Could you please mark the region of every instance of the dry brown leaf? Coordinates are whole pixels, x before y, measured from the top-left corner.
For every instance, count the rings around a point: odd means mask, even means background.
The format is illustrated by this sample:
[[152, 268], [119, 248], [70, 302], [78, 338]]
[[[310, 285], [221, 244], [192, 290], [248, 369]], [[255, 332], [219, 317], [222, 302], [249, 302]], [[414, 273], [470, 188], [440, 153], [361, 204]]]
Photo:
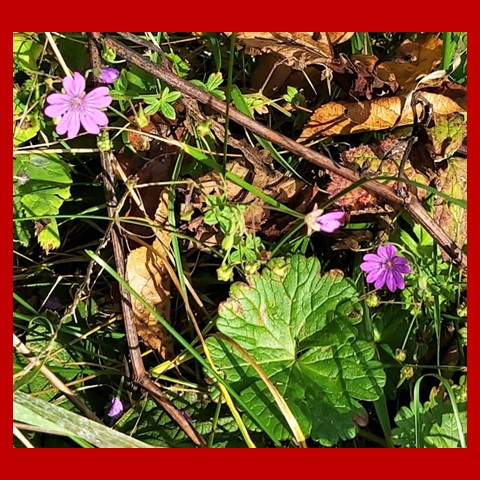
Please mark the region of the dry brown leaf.
[[403, 90], [409, 89], [412, 85], [416, 84], [417, 79], [422, 76], [430, 73], [442, 61], [443, 47], [443, 42], [439, 37], [429, 34], [422, 35], [414, 42], [410, 40], [405, 40], [398, 49], [393, 60], [386, 61], [381, 63], [379, 68], [394, 74], [397, 81]]
[[[316, 110], [310, 118], [299, 139], [303, 141], [315, 136], [323, 136], [344, 135], [369, 131], [375, 131], [405, 125], [411, 125], [413, 121], [413, 113], [410, 107], [405, 108], [406, 96], [396, 96], [394, 97], [382, 97], [370, 101], [354, 102], [341, 100], [327, 103]], [[420, 91], [425, 100], [432, 105], [433, 112], [441, 115], [445, 115], [457, 112], [465, 112], [466, 94], [466, 89], [445, 81], [441, 87]], [[421, 114], [421, 106], [417, 105], [417, 115]], [[451, 88], [446, 87], [446, 82]]]
[[310, 119], [300, 137], [303, 140], [316, 136], [340, 135], [387, 129], [396, 126], [409, 125], [413, 123], [413, 113], [410, 107], [410, 96], [417, 87], [424, 98], [431, 104], [435, 113], [446, 115], [451, 113], [466, 111], [466, 92], [464, 88], [441, 79], [431, 80], [422, 85], [418, 84], [420, 79], [430, 74], [442, 59], [442, 40], [431, 34], [419, 36], [418, 40], [414, 42], [407, 40], [400, 46], [393, 59], [379, 64], [376, 70], [376, 77], [368, 78], [374, 57], [351, 57], [364, 65], [365, 71], [355, 79], [349, 92], [354, 95], [356, 91], [362, 92], [363, 83], [382, 80], [395, 91], [395, 82], [400, 86], [400, 94], [394, 97], [382, 98], [358, 102], [340, 100], [328, 103], [316, 110]]
[[356, 32], [327, 32], [327, 34], [332, 44], [335, 45], [342, 43], [349, 40], [354, 34]]
[[[127, 275], [130, 286], [151, 306], [166, 320], [170, 323], [170, 277], [165, 266], [166, 259], [166, 249], [170, 243], [170, 235], [165, 229], [161, 229], [151, 247], [142, 246], [130, 252], [127, 259]], [[134, 314], [137, 331], [142, 340], [161, 355], [165, 359], [171, 358], [173, 354], [173, 342], [170, 334], [157, 320], [139, 301], [132, 297], [132, 307]], [[158, 225], [165, 225], [168, 212], [168, 191], [164, 188], [155, 218]]]
[[398, 89], [398, 84], [394, 74], [386, 71], [381, 68], [377, 69], [378, 57], [371, 55], [357, 54], [350, 57], [341, 53], [338, 58], [333, 60], [328, 66], [333, 72], [333, 78], [337, 84], [355, 100], [359, 100], [365, 98], [369, 99], [395, 93]]
[[[336, 43], [339, 43], [348, 36], [350, 32], [333, 32], [331, 39], [329, 33], [323, 32], [237, 32], [236, 37], [237, 42], [246, 47], [249, 54], [253, 55], [257, 55], [261, 53], [275, 53], [281, 56], [285, 65], [298, 69], [302, 69], [307, 65], [328, 63], [334, 56], [332, 37]], [[224, 32], [228, 34], [231, 32]]]

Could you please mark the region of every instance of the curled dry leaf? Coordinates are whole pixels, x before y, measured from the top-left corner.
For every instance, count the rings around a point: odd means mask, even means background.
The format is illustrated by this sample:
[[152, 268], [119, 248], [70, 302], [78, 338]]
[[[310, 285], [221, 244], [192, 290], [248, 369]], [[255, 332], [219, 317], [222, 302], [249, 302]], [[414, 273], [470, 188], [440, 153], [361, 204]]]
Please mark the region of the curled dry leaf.
[[[352, 79], [347, 78], [342, 81], [350, 82], [349, 93], [360, 98], [363, 94], [372, 100], [358, 101], [340, 100], [327, 103], [314, 112], [300, 136], [300, 140], [306, 140], [315, 137], [342, 135], [387, 129], [393, 127], [412, 124], [414, 120], [409, 98], [415, 89], [431, 104], [434, 112], [443, 115], [466, 111], [466, 90], [460, 86], [439, 78], [432, 79], [423, 83], [421, 79], [429, 75], [442, 59], [442, 42], [438, 37], [431, 35], [422, 35], [417, 42], [406, 41], [401, 45], [393, 58], [379, 64], [375, 70], [372, 66], [373, 58], [362, 56], [349, 61], [357, 68], [349, 68], [357, 75]], [[380, 93], [387, 86], [394, 92], [398, 86], [397, 96], [373, 98], [374, 86], [380, 87]], [[348, 69], [337, 60], [329, 67], [345, 74]]]
[[443, 43], [441, 39], [434, 35], [428, 34], [426, 35], [421, 35], [416, 41], [406, 40], [399, 47], [392, 59], [382, 62], [381, 66], [384, 70], [394, 74], [402, 90], [406, 90], [415, 85], [419, 78], [432, 72], [440, 63], [442, 59], [443, 49]]
[[[335, 56], [333, 45], [346, 41], [353, 35], [353, 32], [237, 32], [236, 37], [237, 42], [246, 47], [248, 54], [255, 55], [262, 53], [275, 53], [280, 55], [283, 64], [290, 66], [297, 69], [302, 69], [308, 65], [328, 63]], [[224, 32], [229, 35], [232, 32]]]
[[[160, 202], [155, 218], [160, 228], [152, 246], [142, 246], [130, 252], [127, 259], [127, 276], [130, 286], [151, 306], [166, 320], [170, 322], [170, 277], [165, 266], [167, 260], [166, 251], [170, 243], [170, 236], [168, 232], [160, 227], [166, 225], [166, 220], [168, 213], [168, 190], [164, 189], [161, 195]], [[139, 301], [132, 297], [132, 306], [135, 317], [135, 324], [139, 335], [145, 343], [158, 352], [165, 359], [173, 357], [173, 342], [171, 336], [157, 320]]]
[[[327, 103], [314, 112], [301, 134], [299, 141], [307, 140], [313, 137], [343, 135], [388, 129], [394, 127], [413, 124], [414, 119], [412, 109], [406, 105], [407, 96], [394, 96], [377, 98], [370, 101], [354, 102], [341, 100]], [[465, 112], [466, 96], [466, 89], [445, 81], [437, 88], [430, 88], [420, 91], [422, 96], [431, 105], [434, 112], [443, 115]], [[421, 105], [417, 105], [417, 115], [421, 115]]]
[[357, 100], [365, 98], [370, 99], [394, 93], [398, 90], [399, 86], [394, 74], [385, 70], [382, 66], [377, 69], [378, 60], [377, 56], [358, 54], [349, 57], [341, 53], [338, 58], [333, 60], [328, 66], [333, 72], [333, 78], [338, 85], [354, 99]]

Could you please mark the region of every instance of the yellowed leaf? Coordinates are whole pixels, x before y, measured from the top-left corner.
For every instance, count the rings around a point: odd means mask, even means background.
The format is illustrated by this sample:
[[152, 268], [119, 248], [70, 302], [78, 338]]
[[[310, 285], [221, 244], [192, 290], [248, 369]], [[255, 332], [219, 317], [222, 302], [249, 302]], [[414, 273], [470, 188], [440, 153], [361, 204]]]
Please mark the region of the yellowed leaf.
[[394, 74], [398, 83], [404, 91], [414, 85], [419, 77], [429, 74], [442, 61], [443, 44], [442, 40], [437, 36], [430, 34], [423, 34], [414, 42], [406, 39], [400, 46], [394, 56], [395, 60], [385, 61], [380, 64], [380, 68]]
[[327, 34], [332, 44], [335, 45], [342, 43], [349, 40], [354, 34], [356, 32], [327, 32]]
[[[467, 214], [466, 209], [442, 199], [434, 206], [434, 219], [442, 228], [454, 241], [461, 248], [466, 244], [467, 238]], [[467, 160], [462, 158], [453, 157], [448, 160], [448, 167], [438, 178], [436, 182], [437, 188], [444, 193], [454, 198], [467, 201]], [[447, 261], [451, 261], [450, 257], [441, 250], [443, 258]]]
[[[358, 102], [341, 100], [327, 103], [315, 111], [307, 123], [299, 139], [304, 140], [319, 136], [330, 136], [381, 130], [389, 128], [413, 124], [413, 112], [409, 105], [405, 105], [407, 96], [396, 96], [394, 97], [382, 97], [367, 101]], [[443, 85], [437, 90], [443, 93], [437, 93], [433, 91], [420, 91], [425, 100], [431, 104], [435, 113], [445, 115], [452, 113], [465, 111], [466, 90], [455, 85], [450, 90], [447, 85]], [[417, 114], [421, 113], [419, 104], [417, 106]]]
[[[142, 246], [130, 252], [127, 259], [127, 276], [130, 286], [141, 295], [143, 299], [159, 313], [165, 320], [170, 321], [170, 277], [165, 266], [166, 259], [166, 250], [170, 242], [170, 237], [166, 229], [161, 229], [151, 247]], [[137, 331], [142, 340], [161, 355], [165, 359], [173, 357], [173, 342], [171, 336], [167, 331], [147, 309], [136, 299], [132, 297], [132, 307], [134, 314]], [[167, 215], [167, 204], [168, 194], [166, 189], [162, 192], [160, 204], [155, 217], [158, 224], [165, 226]]]

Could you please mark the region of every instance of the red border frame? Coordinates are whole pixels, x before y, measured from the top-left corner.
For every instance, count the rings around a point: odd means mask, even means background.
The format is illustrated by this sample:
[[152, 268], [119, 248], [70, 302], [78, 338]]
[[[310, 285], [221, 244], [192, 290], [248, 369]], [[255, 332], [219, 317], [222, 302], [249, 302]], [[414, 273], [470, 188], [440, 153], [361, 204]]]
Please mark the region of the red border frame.
[[[161, 2], [157, 10], [153, 4], [134, 5], [104, 4], [45, 4], [24, 0], [19, 9], [11, 13], [4, 12], [5, 28], [0, 30], [0, 57], [2, 61], [0, 116], [4, 132], [11, 132], [11, 78], [5, 73], [11, 71], [11, 52], [12, 32], [16, 30], [29, 31], [57, 30], [60, 25], [63, 31], [118, 30], [131, 31], [141, 25], [143, 30], [163, 29], [173, 31], [266, 30], [312, 30], [321, 28], [329, 30], [396, 31], [468, 31], [469, 64], [468, 73], [470, 83], [478, 78], [479, 36], [468, 24], [477, 20], [475, 14], [466, 7], [439, 1], [428, 4], [390, 4], [391, 12], [387, 11], [385, 4], [352, 2], [353, 5], [321, 2], [270, 6], [259, 2], [245, 2], [220, 5], [198, 2], [193, 5]], [[135, 450], [127, 455], [117, 450], [65, 450], [60, 453], [47, 449], [35, 450], [15, 449], [7, 454], [10, 465], [22, 476], [32, 474], [38, 478], [61, 474], [76, 478], [88, 472], [96, 476], [102, 473], [163, 476], [167, 473], [199, 477], [225, 476], [232, 477], [277, 475], [281, 478], [312, 472], [316, 477], [353, 475], [357, 477], [396, 476], [445, 475], [449, 473], [462, 474], [470, 460], [475, 463], [475, 450], [479, 448], [478, 375], [479, 364], [473, 352], [478, 352], [478, 321], [480, 290], [473, 276], [480, 252], [470, 248], [470, 319], [470, 363], [468, 449], [445, 452], [436, 450], [376, 449], [372, 452], [360, 449], [262, 450], [251, 451], [231, 449], [219, 450], [171, 449], [167, 451]], [[9, 373], [0, 383], [3, 402], [0, 409], [1, 431], [0, 439], [2, 448], [12, 450], [10, 394], [10, 373], [6, 366], [11, 364], [10, 343], [12, 299], [11, 238], [11, 186], [9, 178], [11, 162], [4, 157], [4, 188], [0, 189], [4, 216], [1, 255], [3, 272], [8, 272], [0, 291], [3, 312], [0, 355], [3, 374]], [[470, 125], [476, 125], [479, 92], [475, 89], [469, 88]], [[468, 180], [470, 192], [475, 185], [478, 162], [472, 157], [468, 167]], [[475, 245], [477, 230], [474, 214], [470, 214], [468, 234], [471, 245]], [[477, 194], [469, 196], [469, 212], [475, 212], [480, 198]], [[472, 135], [469, 140], [470, 152], [478, 152], [479, 135]], [[1, 136], [4, 143], [10, 142], [9, 133]], [[38, 8], [49, 9], [38, 13]], [[221, 18], [224, 11], [227, 21]]]

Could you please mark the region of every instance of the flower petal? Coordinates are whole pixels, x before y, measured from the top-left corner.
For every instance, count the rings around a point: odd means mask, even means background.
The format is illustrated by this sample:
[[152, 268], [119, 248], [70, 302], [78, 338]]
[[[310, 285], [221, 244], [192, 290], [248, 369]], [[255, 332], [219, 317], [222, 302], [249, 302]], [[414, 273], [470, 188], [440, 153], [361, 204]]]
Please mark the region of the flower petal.
[[326, 220], [327, 221], [336, 221], [340, 222], [345, 218], [346, 214], [345, 212], [341, 211], [333, 211], [326, 213], [319, 218], [321, 218]]
[[408, 260], [402, 257], [397, 257], [393, 259], [394, 266], [394, 270], [400, 273], [406, 274], [411, 272], [411, 268], [408, 264]]
[[383, 263], [386, 261], [383, 259], [375, 254], [366, 254], [365, 256], [364, 254], [363, 261], [366, 262], [372, 262]]
[[104, 126], [108, 125], [109, 121], [107, 115], [103, 112], [99, 110], [93, 109], [89, 109], [84, 112], [86, 117], [87, 116], [94, 122], [98, 125], [100, 126]]
[[385, 260], [389, 260], [391, 258], [389, 255], [388, 251], [387, 246], [380, 245], [377, 250], [377, 255], [381, 258]]
[[397, 288], [397, 284], [392, 270], [388, 270], [386, 273], [386, 284], [388, 288], [391, 292], [395, 292]]
[[80, 94], [84, 92], [86, 84], [85, 79], [80, 73], [74, 72], [73, 78], [67, 76], [63, 79], [62, 83], [67, 95], [71, 97], [76, 97], [80, 96]]
[[80, 122], [79, 115], [77, 111], [73, 111], [71, 115], [71, 119], [68, 128], [67, 139], [71, 139], [75, 138], [78, 134], [80, 129]]
[[384, 264], [383, 263], [375, 262], [362, 262], [364, 263], [360, 264], [360, 269], [365, 272], [368, 273], [384, 268]]
[[386, 271], [382, 269], [376, 269], [378, 270], [373, 270], [369, 272], [366, 278], [367, 283], [375, 283], [382, 273]]
[[70, 106], [68, 103], [67, 105], [61, 104], [56, 104], [54, 105], [50, 105], [45, 108], [44, 113], [47, 117], [53, 118], [58, 117], [63, 115], [69, 110]]
[[381, 288], [385, 285], [386, 281], [386, 274], [387, 274], [386, 270], [382, 270], [376, 281], [374, 285], [376, 289], [380, 289]]
[[70, 104], [70, 99], [67, 95], [58, 93], [52, 93], [46, 98], [46, 102], [51, 105], [62, 104]]
[[101, 73], [99, 77], [98, 76], [99, 81], [105, 83], [109, 84], [115, 82], [116, 80], [120, 75], [120, 71], [112, 67], [105, 67], [101, 69]]
[[62, 117], [58, 124], [56, 126], [56, 131], [59, 135], [63, 135], [68, 131], [72, 118], [72, 111], [67, 111]]
[[396, 255], [396, 248], [394, 245], [390, 244], [389, 244], [385, 246], [385, 250], [386, 254], [389, 259], [393, 259]]
[[110, 105], [113, 99], [109, 94], [109, 90], [108, 87], [97, 87], [87, 94], [83, 99], [83, 103], [86, 108], [104, 108]]
[[100, 128], [99, 126], [92, 117], [93, 116], [84, 113], [79, 116], [81, 124], [86, 131], [91, 134], [98, 135], [100, 132]]
[[405, 283], [404, 279], [401, 274], [397, 271], [393, 270], [392, 273], [393, 276], [396, 283], [397, 287], [398, 288], [402, 290], [405, 288]]

